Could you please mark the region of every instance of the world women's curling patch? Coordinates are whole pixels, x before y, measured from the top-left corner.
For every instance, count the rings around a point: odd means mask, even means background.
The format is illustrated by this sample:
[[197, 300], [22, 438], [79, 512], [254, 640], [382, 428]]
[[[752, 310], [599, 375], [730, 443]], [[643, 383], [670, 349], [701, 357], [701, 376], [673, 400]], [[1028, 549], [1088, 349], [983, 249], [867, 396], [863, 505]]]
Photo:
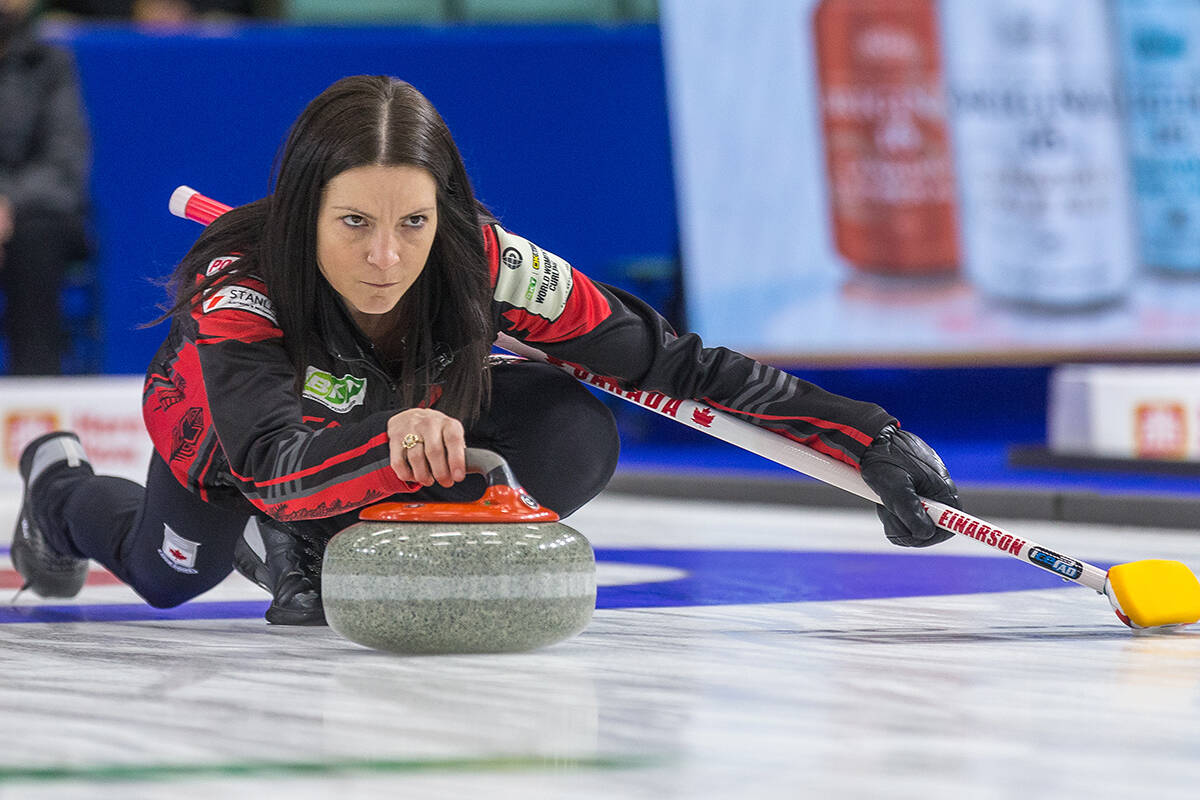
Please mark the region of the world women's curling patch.
[[568, 262], [521, 237], [509, 233], [495, 226], [500, 254], [500, 266], [493, 299], [521, 309], [552, 322], [558, 320], [565, 308], [573, 286], [573, 270]]

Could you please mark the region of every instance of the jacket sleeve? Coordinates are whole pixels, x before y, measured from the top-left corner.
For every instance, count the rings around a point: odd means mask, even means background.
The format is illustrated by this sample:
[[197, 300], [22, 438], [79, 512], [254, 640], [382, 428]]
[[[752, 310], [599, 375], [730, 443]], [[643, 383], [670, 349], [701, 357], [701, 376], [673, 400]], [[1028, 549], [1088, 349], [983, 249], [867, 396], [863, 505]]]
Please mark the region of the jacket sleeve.
[[257, 508], [280, 520], [316, 519], [341, 514], [393, 494], [420, 488], [399, 480], [389, 465], [387, 426], [391, 411], [380, 411], [354, 423], [314, 430], [304, 423], [300, 396], [296, 393], [296, 374], [287, 356], [263, 283], [248, 277], [211, 291], [193, 307], [192, 317], [197, 326], [196, 347], [213, 432], [219, 440], [238, 490]]
[[877, 405], [840, 396], [724, 347], [705, 347], [697, 334], [676, 335], [667, 322], [648, 304], [619, 289], [592, 281], [558, 257], [494, 225], [485, 229], [485, 241], [493, 267], [494, 307], [499, 330], [561, 360], [616, 379], [621, 385], [703, 402], [857, 467], [860, 457], [881, 429], [896, 420]]

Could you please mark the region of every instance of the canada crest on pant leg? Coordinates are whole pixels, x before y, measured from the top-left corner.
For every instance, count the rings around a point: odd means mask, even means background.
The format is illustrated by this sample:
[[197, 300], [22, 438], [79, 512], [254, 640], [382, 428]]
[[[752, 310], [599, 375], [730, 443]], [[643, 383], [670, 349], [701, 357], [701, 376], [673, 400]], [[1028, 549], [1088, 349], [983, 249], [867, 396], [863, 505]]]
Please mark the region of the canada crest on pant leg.
[[168, 526], [164, 524], [164, 534], [162, 544], [158, 552], [166, 564], [178, 572], [189, 574], [197, 574], [196, 561], [200, 544], [186, 539], [175, 532]]

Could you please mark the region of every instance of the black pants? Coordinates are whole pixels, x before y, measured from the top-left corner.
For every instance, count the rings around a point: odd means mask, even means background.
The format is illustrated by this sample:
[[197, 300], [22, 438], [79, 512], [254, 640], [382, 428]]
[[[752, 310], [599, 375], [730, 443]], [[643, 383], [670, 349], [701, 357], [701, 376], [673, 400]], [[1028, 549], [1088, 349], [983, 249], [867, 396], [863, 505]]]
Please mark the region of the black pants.
[[67, 340], [62, 321], [61, 300], [64, 273], [68, 264], [86, 256], [87, 246], [82, 221], [74, 215], [37, 209], [17, 208], [15, 215], [13, 236], [4, 244], [0, 268], [0, 284], [5, 294], [4, 331], [8, 339], [9, 355], [9, 373], [15, 375], [59, 374], [62, 370], [62, 354]]
[[[250, 519], [250, 513], [204, 502], [179, 484], [157, 453], [152, 458], [145, 488], [123, 478], [78, 475], [69, 469], [40, 481], [33, 501], [50, 542], [58, 551], [96, 560], [119, 577], [154, 607], [172, 607], [216, 586], [231, 572], [233, 547]], [[575, 380], [553, 367], [530, 362], [493, 367], [492, 406], [466, 434], [468, 446], [495, 450], [507, 460], [521, 484], [544, 505], [566, 517], [603, 489], [616, 467], [619, 445], [615, 423], [607, 407]], [[466, 480], [448, 489], [436, 485], [404, 497], [415, 499], [476, 500], [485, 489], [482, 477], [470, 474]], [[357, 521], [357, 511], [334, 518], [293, 523], [296, 527], [311, 526], [325, 538]]]

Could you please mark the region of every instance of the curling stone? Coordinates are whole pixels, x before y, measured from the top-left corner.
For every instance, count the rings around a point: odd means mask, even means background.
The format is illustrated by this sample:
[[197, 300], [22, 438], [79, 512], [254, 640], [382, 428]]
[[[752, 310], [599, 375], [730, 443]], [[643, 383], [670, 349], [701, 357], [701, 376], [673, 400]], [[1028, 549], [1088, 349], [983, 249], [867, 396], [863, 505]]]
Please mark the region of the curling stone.
[[458, 503], [386, 502], [369, 507], [360, 512], [360, 521], [336, 534], [327, 544], [322, 571], [322, 596], [328, 625], [351, 641], [373, 648], [407, 654], [493, 653], [526, 651], [556, 643], [579, 633], [589, 622], [596, 602], [595, 556], [586, 537], [558, 521], [558, 514], [539, 505], [517, 482], [506, 461], [491, 451], [467, 448], [468, 472], [483, 474], [488, 482], [484, 495], [476, 501]]

